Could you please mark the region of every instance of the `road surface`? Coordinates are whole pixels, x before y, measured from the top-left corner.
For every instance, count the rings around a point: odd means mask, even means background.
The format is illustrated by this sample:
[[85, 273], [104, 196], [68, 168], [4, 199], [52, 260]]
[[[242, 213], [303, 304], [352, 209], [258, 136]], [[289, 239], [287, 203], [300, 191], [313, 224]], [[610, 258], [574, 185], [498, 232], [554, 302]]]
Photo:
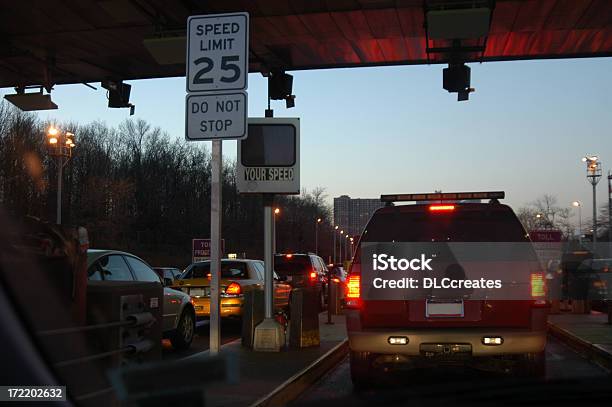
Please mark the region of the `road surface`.
[[[348, 357], [295, 400], [290, 406], [329, 406], [340, 407], [349, 406], [400, 405], [421, 406], [443, 405], [450, 406], [458, 404], [467, 405], [519, 405], [528, 399], [534, 404], [525, 403], [524, 405], [538, 405], [537, 398], [546, 398], [539, 405], [592, 405], [579, 402], [586, 392], [593, 395], [593, 390], [606, 393], [604, 400], [610, 401], [609, 373], [599, 366], [583, 358], [568, 347], [554, 338], [549, 337], [546, 350], [547, 356], [547, 372], [545, 384], [551, 388], [542, 386], [542, 381], [526, 381], [522, 379], [511, 378], [506, 375], [481, 372], [458, 368], [446, 368], [386, 374], [383, 382], [370, 389], [362, 391], [355, 391], [351, 383]], [[475, 402], [472, 397], [478, 398]]]

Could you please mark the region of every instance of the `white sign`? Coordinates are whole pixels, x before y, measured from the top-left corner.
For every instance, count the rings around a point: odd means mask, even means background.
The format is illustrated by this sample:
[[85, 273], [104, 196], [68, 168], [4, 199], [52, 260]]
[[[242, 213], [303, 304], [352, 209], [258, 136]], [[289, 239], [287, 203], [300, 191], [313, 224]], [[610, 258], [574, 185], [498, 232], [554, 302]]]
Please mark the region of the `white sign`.
[[195, 16], [189, 17], [187, 23], [187, 60], [186, 64], [187, 92], [203, 92], [214, 91], [243, 90], [247, 89], [249, 35], [249, 13], [232, 13], [226, 14]]
[[259, 193], [300, 194], [300, 145], [299, 118], [250, 118], [249, 122], [248, 131], [249, 136], [238, 143], [237, 168], [237, 186], [240, 193]]
[[186, 97], [186, 139], [191, 140], [232, 139], [238, 139], [246, 137], [247, 133], [247, 96], [246, 92], [228, 92], [228, 93], [194, 94], [188, 94]]

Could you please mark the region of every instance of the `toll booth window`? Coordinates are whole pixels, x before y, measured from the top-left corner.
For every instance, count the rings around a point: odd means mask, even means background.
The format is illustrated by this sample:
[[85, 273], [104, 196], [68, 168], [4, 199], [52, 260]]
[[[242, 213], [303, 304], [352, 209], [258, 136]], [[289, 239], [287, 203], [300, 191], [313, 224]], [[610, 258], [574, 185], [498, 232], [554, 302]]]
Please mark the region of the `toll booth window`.
[[248, 129], [248, 135], [247, 139], [241, 141], [241, 159], [242, 165], [249, 167], [288, 167], [294, 165], [296, 160], [296, 130], [294, 126], [286, 124], [266, 125], [261, 125], [251, 124]]
[[99, 260], [99, 265], [102, 272], [103, 277], [105, 280], [120, 281], [134, 281], [133, 277], [129, 269], [122, 256], [116, 255], [110, 255], [103, 258]]
[[135, 275], [137, 281], [150, 282], [160, 282], [159, 276], [149, 267], [141, 261], [135, 258], [126, 256], [125, 259], [126, 259]]

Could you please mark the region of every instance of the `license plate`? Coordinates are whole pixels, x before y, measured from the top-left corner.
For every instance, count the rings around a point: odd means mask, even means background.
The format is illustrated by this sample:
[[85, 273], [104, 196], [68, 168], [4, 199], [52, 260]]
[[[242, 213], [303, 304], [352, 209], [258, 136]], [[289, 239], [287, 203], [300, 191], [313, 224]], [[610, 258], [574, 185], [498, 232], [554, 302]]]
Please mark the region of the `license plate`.
[[192, 296], [197, 297], [201, 297], [205, 295], [205, 290], [202, 288], [191, 288], [190, 291], [189, 295]]
[[426, 305], [426, 318], [459, 318], [464, 317], [464, 305], [463, 300], [449, 301], [431, 300], [427, 300]]

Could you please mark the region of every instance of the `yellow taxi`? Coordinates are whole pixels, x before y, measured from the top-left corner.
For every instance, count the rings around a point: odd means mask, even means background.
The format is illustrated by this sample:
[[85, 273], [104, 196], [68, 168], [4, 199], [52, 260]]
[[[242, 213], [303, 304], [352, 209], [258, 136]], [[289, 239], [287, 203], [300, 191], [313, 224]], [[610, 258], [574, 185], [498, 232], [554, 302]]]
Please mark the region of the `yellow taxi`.
[[[263, 290], [264, 284], [264, 264], [262, 260], [242, 259], [222, 259], [221, 268], [220, 295], [220, 312], [222, 318], [240, 318], [243, 311], [244, 291], [251, 289], [258, 289]], [[174, 288], [178, 289], [190, 295], [195, 308], [196, 318], [208, 318], [210, 314], [210, 261], [195, 262], [187, 267], [183, 273], [177, 278]], [[275, 309], [279, 311], [288, 309], [291, 286], [278, 280], [275, 273], [274, 292]]]

